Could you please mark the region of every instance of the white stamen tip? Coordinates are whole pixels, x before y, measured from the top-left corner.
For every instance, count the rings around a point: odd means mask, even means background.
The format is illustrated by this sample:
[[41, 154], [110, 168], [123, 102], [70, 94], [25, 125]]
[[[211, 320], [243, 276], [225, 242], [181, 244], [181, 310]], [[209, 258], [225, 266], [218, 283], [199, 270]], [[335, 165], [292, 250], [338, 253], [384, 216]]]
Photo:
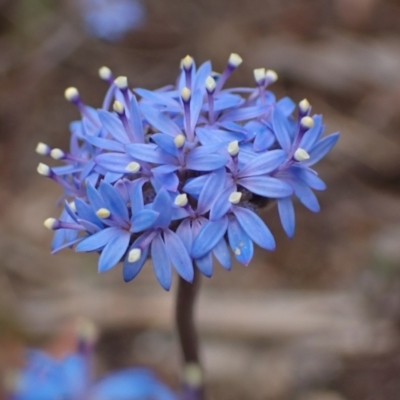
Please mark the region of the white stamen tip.
[[141, 249], [137, 248], [135, 248], [131, 250], [130, 251], [128, 254], [128, 262], [132, 263], [138, 261], [140, 258], [142, 253]]
[[65, 153], [60, 149], [56, 148], [51, 150], [50, 155], [53, 159], [58, 160], [59, 160], [65, 157]]
[[124, 112], [124, 106], [121, 102], [117, 101], [114, 101], [113, 106], [113, 110], [119, 114], [123, 114]]
[[193, 363], [187, 363], [184, 368], [183, 374], [184, 382], [185, 383], [190, 387], [198, 388], [202, 386], [204, 378], [202, 369], [201, 368], [199, 364], [191, 362]]
[[191, 92], [189, 88], [185, 87], [184, 87], [181, 92], [181, 97], [185, 102], [186, 100], [186, 102], [190, 100], [191, 96]]
[[273, 83], [277, 81], [278, 79], [278, 74], [273, 70], [267, 70], [265, 74], [265, 78], [271, 83]]
[[112, 72], [109, 67], [104, 66], [100, 68], [98, 72], [99, 76], [102, 80], [109, 80], [112, 76]]
[[49, 166], [45, 164], [41, 163], [39, 163], [37, 167], [37, 172], [41, 175], [46, 176], [50, 176], [51, 172], [51, 170]]
[[216, 83], [213, 77], [212, 76], [208, 76], [205, 82], [206, 90], [211, 93], [212, 92], [214, 91], [216, 87]]
[[192, 67], [194, 59], [190, 56], [188, 55], [182, 59], [182, 66], [187, 70], [188, 70]]
[[188, 203], [188, 201], [187, 194], [184, 193], [179, 195], [175, 198], [174, 204], [177, 206], [181, 207], [185, 207]]
[[174, 143], [177, 148], [181, 148], [185, 143], [185, 136], [181, 134], [178, 134], [174, 139]]
[[54, 230], [57, 224], [57, 220], [54, 218], [47, 218], [43, 223], [46, 228], [50, 230]]
[[110, 212], [108, 209], [104, 208], [99, 208], [101, 209], [97, 210], [96, 215], [101, 219], [105, 219], [109, 217], [111, 213]]
[[228, 64], [235, 68], [236, 68], [243, 62], [242, 58], [237, 54], [235, 53], [231, 53], [229, 57]]
[[70, 87], [65, 90], [64, 95], [67, 101], [71, 102], [75, 101], [79, 99], [79, 93], [76, 87]]
[[48, 155], [50, 153], [51, 149], [49, 146], [44, 143], [40, 142], [37, 145], [35, 150], [37, 154], [42, 155]]
[[310, 157], [309, 153], [305, 150], [301, 148], [299, 148], [295, 151], [294, 156], [295, 160], [299, 161], [300, 162], [309, 159]]
[[306, 116], [302, 118], [300, 122], [303, 127], [308, 128], [312, 128], [314, 125], [314, 121], [311, 117], [307, 116]]
[[242, 193], [240, 192], [234, 192], [230, 194], [229, 198], [229, 202], [231, 202], [233, 204], [238, 204], [240, 202], [242, 195]]
[[128, 87], [128, 80], [126, 76], [120, 76], [116, 78], [114, 82], [116, 86], [120, 89], [127, 89]]
[[232, 156], [234, 156], [238, 154], [240, 149], [239, 146], [238, 141], [236, 140], [231, 142], [228, 145], [228, 153]]
[[299, 102], [299, 106], [300, 110], [304, 113], [308, 111], [310, 107], [310, 104], [307, 99], [303, 99], [303, 100]]
[[139, 171], [141, 167], [140, 164], [134, 161], [130, 163], [126, 166], [126, 169], [128, 172], [135, 173]]
[[264, 82], [265, 80], [266, 72], [265, 68], [257, 68], [256, 70], [255, 68], [253, 72], [256, 83], [260, 84]]
[[75, 213], [76, 211], [76, 205], [74, 201], [73, 201], [69, 203], [69, 206], [71, 210]]

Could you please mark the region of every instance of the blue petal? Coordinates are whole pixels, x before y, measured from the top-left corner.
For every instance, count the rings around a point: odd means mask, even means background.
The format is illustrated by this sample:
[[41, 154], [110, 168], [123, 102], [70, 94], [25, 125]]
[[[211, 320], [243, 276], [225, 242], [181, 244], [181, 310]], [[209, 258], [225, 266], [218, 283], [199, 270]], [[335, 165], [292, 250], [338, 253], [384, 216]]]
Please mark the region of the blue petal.
[[82, 356], [78, 354], [71, 354], [62, 360], [61, 366], [61, 372], [64, 379], [64, 383], [67, 389], [70, 398], [78, 398], [83, 396], [87, 384], [86, 380], [89, 372], [88, 369], [88, 364]]
[[253, 159], [243, 167], [240, 171], [238, 176], [241, 177], [263, 175], [275, 170], [286, 161], [286, 153], [282, 150], [273, 150], [265, 153]]
[[153, 240], [151, 246], [151, 254], [153, 269], [155, 273], [156, 277], [160, 284], [165, 290], [169, 290], [171, 285], [172, 279], [172, 272], [170, 262], [165, 244], [159, 233]]
[[193, 88], [194, 87], [195, 91], [199, 91], [203, 93], [204, 93], [205, 89], [205, 82], [207, 78], [211, 73], [212, 69], [210, 61], [207, 61], [202, 64], [198, 69], [196, 73], [196, 75]]
[[284, 116], [288, 117], [292, 114], [296, 107], [296, 105], [293, 101], [293, 100], [288, 97], [285, 97], [281, 99], [276, 103], [276, 107], [278, 107]]
[[196, 265], [201, 272], [207, 277], [211, 277], [213, 272], [213, 268], [212, 253], [210, 252], [204, 256], [200, 258], [195, 259], [195, 261]]
[[138, 88], [134, 90], [138, 94], [144, 99], [148, 100], [154, 103], [166, 106], [177, 111], [181, 110], [180, 109], [180, 104], [176, 101], [162, 93], [159, 93], [144, 89]]
[[306, 151], [310, 151], [314, 145], [320, 137], [323, 131], [322, 119], [322, 115], [316, 115], [313, 117], [314, 123], [313, 127], [307, 130], [301, 140], [299, 146], [299, 148], [305, 149]]
[[295, 227], [295, 214], [293, 204], [290, 196], [285, 198], [278, 199], [278, 209], [281, 222], [286, 235], [290, 238], [294, 237]]
[[132, 96], [130, 100], [130, 124], [133, 134], [136, 143], [143, 143], [144, 141], [144, 137], [142, 120], [140, 115], [139, 110], [138, 104], [135, 96], [132, 93]]
[[162, 150], [175, 157], [179, 156], [178, 155], [178, 150], [174, 142], [174, 138], [170, 136], [165, 134], [159, 133], [151, 135], [151, 138]]
[[[125, 258], [123, 266], [123, 278], [126, 283], [134, 279], [139, 273], [143, 267], [147, 259], [150, 247], [146, 246], [142, 251], [141, 256], [138, 260], [132, 263], [128, 262], [128, 256]], [[128, 248], [127, 255], [132, 249], [139, 248], [139, 244], [141, 237], [140, 237]]]
[[191, 178], [187, 180], [182, 190], [195, 198], [198, 198], [201, 192], [208, 177], [208, 173], [195, 178]]
[[134, 213], [138, 212], [143, 209], [144, 205], [143, 197], [143, 193], [142, 189], [145, 182], [146, 182], [145, 179], [139, 179], [132, 182], [130, 188], [130, 194], [129, 192], [130, 197], [132, 213]]
[[221, 168], [207, 175], [207, 179], [200, 194], [198, 201], [197, 210], [197, 214], [201, 215], [210, 210], [214, 202], [218, 196], [221, 190], [224, 186], [226, 178], [226, 172], [225, 168]]
[[187, 251], [185, 246], [177, 234], [170, 230], [164, 230], [164, 239], [167, 251], [170, 259], [176, 270], [180, 276], [188, 282], [192, 282], [194, 274], [192, 261]]
[[147, 229], [153, 225], [157, 219], [159, 215], [159, 213], [153, 210], [148, 209], [144, 209], [132, 215], [131, 224], [132, 224], [131, 231], [132, 232], [136, 233]]
[[129, 245], [130, 237], [130, 233], [124, 230], [120, 229], [117, 235], [116, 233], [113, 238], [109, 241], [102, 251], [99, 259], [98, 270], [101, 273], [106, 271], [110, 269], [116, 265], [121, 259], [125, 253]]
[[87, 183], [87, 193], [88, 199], [90, 203], [95, 212], [99, 209], [105, 207], [105, 203], [103, 198], [101, 195], [94, 187], [91, 183]]
[[274, 144], [275, 140], [275, 136], [274, 136], [272, 131], [268, 128], [264, 127], [264, 128], [259, 130], [256, 135], [253, 146], [255, 151], [258, 152], [264, 151], [268, 149]]
[[303, 182], [313, 189], [321, 191], [326, 189], [326, 185], [317, 175], [314, 171], [307, 168], [296, 168], [296, 170], [299, 170], [296, 174]]
[[65, 210], [72, 219], [73, 220], [76, 222], [77, 222], [77, 216], [73, 210], [71, 208], [68, 202], [65, 199], [64, 204], [64, 208]]
[[186, 168], [197, 171], [209, 171], [217, 169], [222, 167], [226, 165], [227, 160], [224, 156], [217, 154], [212, 154], [211, 152], [214, 148], [218, 148], [219, 145], [215, 146], [201, 146], [196, 148], [189, 153], [186, 159]]
[[88, 252], [100, 250], [102, 248], [116, 237], [119, 237], [121, 229], [113, 227], [109, 227], [94, 234], [88, 237], [78, 244], [75, 249], [78, 252]]
[[242, 207], [234, 206], [232, 210], [242, 228], [253, 241], [261, 247], [268, 250], [275, 250], [275, 241], [273, 235], [265, 224], [260, 217], [250, 210]]
[[77, 197], [74, 202], [75, 202], [75, 205], [79, 218], [90, 222], [96, 225], [97, 225], [100, 229], [103, 225], [101, 221], [97, 216], [94, 211], [92, 207], [91, 207], [86, 203]]
[[192, 254], [191, 254], [193, 258], [200, 258], [204, 256], [214, 248], [218, 243], [224, 235], [227, 229], [228, 225], [228, 218], [224, 217], [217, 221], [210, 221], [205, 224], [197, 236], [193, 244], [192, 249]]
[[261, 176], [251, 177], [242, 178], [237, 182], [250, 191], [261, 196], [271, 198], [276, 198], [285, 197], [293, 194], [293, 188], [287, 183], [280, 180], [276, 178]]
[[312, 166], [322, 159], [331, 149], [335, 145], [339, 138], [339, 133], [335, 133], [325, 137], [321, 140], [313, 147], [309, 153], [310, 158], [303, 163], [308, 166]]
[[280, 145], [285, 152], [289, 153], [291, 146], [291, 127], [289, 121], [279, 109], [280, 108], [275, 108], [273, 115], [273, 127], [275, 135]]
[[106, 172], [105, 176], [104, 177], [104, 181], [108, 183], [113, 183], [120, 179], [124, 176], [124, 173], [110, 172]]
[[232, 186], [228, 186], [221, 192], [219, 194], [217, 198], [214, 202], [211, 208], [210, 215], [210, 220], [213, 221], [218, 220], [224, 216], [230, 209], [232, 205], [233, 204], [229, 202], [229, 197], [231, 193], [235, 191], [235, 188]]
[[114, 115], [107, 111], [99, 110], [98, 113], [100, 120], [106, 131], [110, 133], [115, 139], [121, 143], [127, 144], [129, 141], [124, 127], [121, 121]]
[[159, 216], [156, 221], [155, 226], [159, 227], [163, 227], [167, 228], [171, 222], [172, 212], [172, 204], [171, 199], [168, 193], [165, 189], [161, 189], [157, 194], [155, 198], [152, 206], [153, 210], [159, 213]]
[[231, 270], [231, 259], [228, 247], [224, 238], [222, 238], [213, 249], [213, 253], [214, 255], [222, 266], [227, 270]]
[[149, 123], [151, 125], [161, 132], [169, 135], [174, 137], [183, 133], [180, 129], [170, 117], [155, 109], [142, 104], [141, 110], [145, 118]]
[[192, 247], [193, 240], [192, 235], [191, 221], [188, 219], [184, 219], [180, 224], [177, 229], [176, 233], [180, 238], [189, 254], [190, 254]]
[[[77, 222], [84, 227], [85, 230], [89, 233], [93, 234], [99, 231], [101, 228], [97, 225], [93, 223], [86, 220], [80, 219], [78, 218]], [[82, 237], [81, 239], [83, 239]]]
[[126, 166], [133, 161], [131, 157], [125, 154], [121, 153], [106, 153], [98, 155], [94, 159], [95, 163], [106, 170], [111, 172], [120, 173], [128, 173]]
[[242, 228], [236, 219], [237, 218], [232, 218], [229, 220], [228, 231], [228, 238], [230, 246], [237, 260], [247, 266], [251, 260], [253, 256], [254, 249], [252, 240], [250, 238]]
[[204, 87], [203, 86], [203, 90], [197, 90], [192, 93], [192, 95], [190, 103], [190, 118], [191, 130], [194, 130], [195, 127], [200, 114], [201, 108], [202, 108], [203, 100]]
[[259, 117], [263, 114], [268, 110], [268, 106], [260, 105], [262, 106], [256, 106], [239, 108], [235, 110], [230, 111], [223, 115], [220, 119], [221, 122], [226, 121], [240, 121], [247, 120]]
[[118, 191], [110, 184], [104, 181], [102, 181], [99, 188], [99, 192], [103, 198], [106, 207], [111, 213], [111, 214], [116, 216], [124, 220], [124, 221], [128, 221], [129, 219], [128, 209], [124, 200]]
[[149, 143], [150, 144], [130, 144], [126, 146], [126, 152], [130, 155], [135, 159], [154, 163], [159, 164], [176, 164], [176, 158], [161, 150], [157, 145]]
[[110, 151], [120, 152], [124, 152], [124, 145], [118, 141], [106, 139], [100, 137], [88, 135], [86, 137], [85, 135], [85, 140], [93, 145], [98, 148]]
[[320, 207], [317, 199], [315, 195], [311, 189], [305, 184], [298, 182], [294, 184], [295, 191], [295, 194], [299, 199], [302, 204], [311, 211], [315, 212], [319, 212], [320, 211]]

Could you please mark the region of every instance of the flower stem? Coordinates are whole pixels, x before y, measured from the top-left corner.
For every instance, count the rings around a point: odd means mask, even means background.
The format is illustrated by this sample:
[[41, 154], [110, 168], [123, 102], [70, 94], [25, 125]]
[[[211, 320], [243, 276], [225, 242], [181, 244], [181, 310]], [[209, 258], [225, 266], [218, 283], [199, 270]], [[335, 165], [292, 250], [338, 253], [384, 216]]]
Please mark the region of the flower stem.
[[199, 342], [194, 320], [194, 308], [196, 299], [200, 286], [200, 272], [195, 268], [195, 271], [193, 283], [187, 283], [184, 279], [179, 278], [176, 307], [176, 322], [178, 331], [178, 335], [184, 363], [184, 368], [182, 394], [182, 400], [204, 400], [203, 375], [199, 352]]

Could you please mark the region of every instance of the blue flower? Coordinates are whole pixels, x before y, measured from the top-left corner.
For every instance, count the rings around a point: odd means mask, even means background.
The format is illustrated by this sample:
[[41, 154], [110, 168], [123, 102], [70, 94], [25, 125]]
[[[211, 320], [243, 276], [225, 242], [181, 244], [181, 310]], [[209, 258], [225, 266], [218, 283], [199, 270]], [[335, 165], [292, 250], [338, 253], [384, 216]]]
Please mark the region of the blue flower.
[[143, 24], [145, 16], [145, 8], [139, 0], [83, 0], [81, 6], [86, 27], [89, 33], [99, 38], [111, 41], [116, 41], [122, 38], [126, 32], [140, 28]]
[[329, 152], [338, 139], [338, 133], [322, 137], [324, 128], [321, 115], [311, 116], [311, 107], [307, 100], [300, 101], [295, 115], [295, 104], [290, 98], [276, 99], [268, 87], [278, 78], [275, 72], [261, 68], [254, 71], [256, 86], [252, 88], [225, 88], [226, 81], [242, 62], [238, 54], [231, 54], [223, 73], [215, 74], [209, 61], [197, 67], [190, 55], [182, 59], [180, 73], [175, 84], [152, 91], [141, 88], [130, 91], [127, 78], [122, 76], [115, 78], [107, 67], [100, 68], [99, 75], [109, 86], [101, 109], [96, 110], [84, 105], [76, 88], [68, 88], [65, 97], [79, 109], [82, 119], [71, 124], [71, 149], [69, 154], [40, 143], [37, 149], [39, 154], [51, 156], [67, 164], [53, 169], [42, 163], [38, 167], [39, 173], [52, 179], [63, 187], [66, 200], [60, 218], [46, 220], [45, 227], [56, 231], [52, 246], [53, 251], [75, 246], [78, 252], [99, 252], [99, 272], [107, 271], [122, 260], [124, 281], [133, 280], [144, 266], [147, 258], [151, 259], [156, 278], [164, 289], [169, 290], [172, 280], [172, 265], [183, 279], [192, 282], [195, 267], [208, 277], [213, 273], [213, 254], [227, 270], [231, 268], [230, 247], [237, 260], [247, 265], [253, 256], [254, 243], [268, 250], [274, 250], [275, 241], [268, 228], [256, 214], [258, 206], [272, 199], [277, 201], [280, 218], [285, 231], [290, 238], [294, 233], [295, 219], [292, 198], [293, 193], [311, 211], [319, 211], [319, 204], [312, 190], [324, 190], [325, 185], [312, 167]]
[[18, 375], [14, 391], [11, 395], [13, 400], [78, 400], [82, 399], [101, 400], [177, 400], [176, 396], [164, 385], [157, 380], [151, 371], [143, 368], [132, 368], [110, 374], [95, 383], [89, 379], [92, 375], [88, 358], [79, 353], [71, 353], [59, 361], [42, 351], [34, 350], [28, 352], [25, 366]]

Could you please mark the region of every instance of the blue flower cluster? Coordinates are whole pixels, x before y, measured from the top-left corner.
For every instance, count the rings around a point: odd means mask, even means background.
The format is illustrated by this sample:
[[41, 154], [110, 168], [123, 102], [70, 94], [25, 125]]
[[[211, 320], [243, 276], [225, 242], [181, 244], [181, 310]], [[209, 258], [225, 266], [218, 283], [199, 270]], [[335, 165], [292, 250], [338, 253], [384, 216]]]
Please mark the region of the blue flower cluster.
[[172, 279], [171, 263], [181, 277], [190, 282], [196, 267], [209, 278], [213, 271], [213, 255], [225, 269], [231, 269], [231, 253], [240, 262], [246, 265], [252, 260], [254, 243], [267, 250], [275, 249], [274, 237], [256, 212], [258, 207], [271, 199], [276, 200], [281, 221], [287, 235], [292, 238], [295, 227], [295, 217], [292, 199], [294, 194], [310, 211], [319, 212], [319, 205], [313, 190], [325, 190], [325, 184], [311, 167], [328, 153], [338, 140], [338, 132], [322, 138], [324, 127], [321, 115], [312, 115], [310, 103], [305, 98], [297, 106], [289, 97], [277, 101], [267, 87], [277, 79], [276, 72], [262, 68], [254, 70], [256, 87], [224, 88], [225, 82], [243, 60], [236, 54], [231, 54], [223, 74], [214, 73], [210, 62], [205, 62], [198, 69], [190, 55], [182, 60], [180, 73], [176, 84], [152, 91], [144, 89], [129, 90], [126, 76], [115, 78], [107, 67], [100, 68], [99, 76], [110, 84], [101, 109], [94, 109], [84, 104], [76, 88], [68, 88], [65, 94], [67, 99], [78, 107], [82, 119], [72, 123], [70, 152], [54, 149], [42, 143], [38, 143], [37, 152], [65, 162], [63, 166], [53, 168], [39, 163], [38, 172], [53, 179], [64, 188], [65, 199], [63, 212], [58, 220], [52, 218], [45, 220], [45, 227], [56, 231], [52, 247], [53, 252], [74, 245], [77, 252], [99, 252], [99, 272], [107, 271], [122, 260], [124, 281], [129, 281], [136, 277], [150, 255], [156, 277], [163, 288], [169, 290]]
[[36, 350], [30, 350], [27, 354], [25, 367], [14, 379], [10, 399], [15, 400], [123, 400], [177, 400], [177, 396], [164, 385], [157, 380], [152, 372], [144, 368], [132, 368], [109, 374], [97, 382], [91, 382], [91, 371], [89, 359], [79, 352], [67, 354], [61, 361], [42, 351]]

